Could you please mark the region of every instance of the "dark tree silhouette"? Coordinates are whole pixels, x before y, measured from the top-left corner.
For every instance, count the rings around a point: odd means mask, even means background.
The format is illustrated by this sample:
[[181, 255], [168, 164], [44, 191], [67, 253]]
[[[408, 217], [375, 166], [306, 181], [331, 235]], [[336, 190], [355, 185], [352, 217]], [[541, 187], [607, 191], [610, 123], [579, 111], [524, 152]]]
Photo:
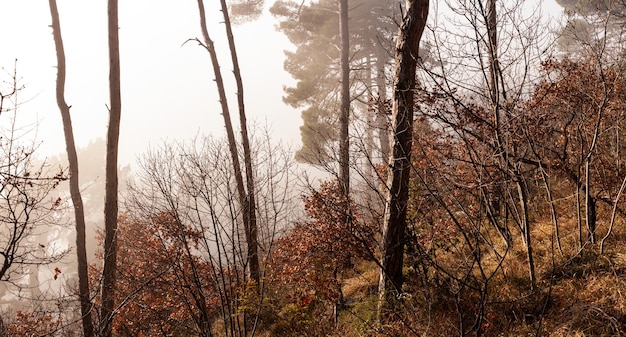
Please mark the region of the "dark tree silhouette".
[[86, 232], [85, 217], [82, 197], [80, 189], [78, 160], [73, 131], [70, 109], [65, 100], [66, 61], [59, 16], [56, 0], [49, 0], [50, 12], [51, 11], [53, 35], [55, 43], [57, 59], [57, 77], [56, 96], [57, 104], [61, 113], [63, 125], [67, 156], [69, 164], [69, 174], [70, 192], [74, 213], [76, 233], [76, 246], [78, 273], [80, 306], [83, 326], [83, 333], [85, 337], [90, 337], [94, 336], [94, 330], [91, 313], [92, 305], [90, 297], [90, 288], [88, 276], [88, 265], [86, 247]]
[[382, 261], [380, 273], [379, 295], [381, 302], [379, 311], [382, 319], [387, 308], [393, 309], [402, 290], [403, 279], [402, 271], [404, 252], [407, 205], [409, 194], [409, 177], [411, 169], [411, 154], [413, 126], [414, 94], [419, 45], [427, 20], [429, 4], [429, 0], [407, 0], [406, 5], [407, 10], [398, 34], [395, 58], [396, 64], [393, 89], [392, 130], [394, 134], [391, 157], [389, 161], [390, 172], [387, 184], [388, 193], [383, 228], [383, 239], [381, 251]]

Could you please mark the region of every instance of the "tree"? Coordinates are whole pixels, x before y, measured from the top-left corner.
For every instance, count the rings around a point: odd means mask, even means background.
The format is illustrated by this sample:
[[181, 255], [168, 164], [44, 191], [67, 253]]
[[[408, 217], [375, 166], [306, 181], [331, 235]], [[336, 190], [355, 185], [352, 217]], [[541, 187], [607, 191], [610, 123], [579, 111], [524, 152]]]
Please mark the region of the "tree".
[[109, 90], [110, 94], [109, 123], [107, 135], [106, 177], [105, 200], [104, 210], [105, 218], [104, 262], [102, 276], [102, 304], [100, 312], [99, 332], [97, 336], [108, 337], [112, 336], [112, 324], [115, 313], [114, 308], [117, 259], [117, 242], [118, 200], [118, 154], [121, 108], [119, 43], [118, 0], [108, 0], [109, 66]]
[[[206, 337], [211, 335], [211, 326], [206, 327], [202, 326], [202, 315], [214, 316], [219, 310], [219, 296], [211, 276], [215, 272], [209, 263], [198, 254], [189, 254], [189, 250], [199, 249], [201, 234], [177, 223], [175, 214], [154, 213], [147, 218], [127, 214], [120, 216], [120, 233], [118, 237], [119, 261], [118, 259], [116, 301], [119, 305], [119, 311], [113, 321], [113, 331], [117, 334], [127, 336], [147, 336], [196, 333]], [[97, 278], [101, 270], [95, 267], [92, 271], [92, 277]], [[201, 289], [197, 288], [196, 277], [200, 277]], [[197, 296], [201, 293], [208, 295], [203, 301]]]
[[[37, 158], [37, 142], [33, 137], [33, 128], [22, 126], [19, 96], [24, 87], [19, 82], [16, 68], [10, 73], [3, 68], [0, 83], [0, 268], [0, 294], [3, 304], [3, 313], [15, 314], [14, 319], [0, 318], [0, 335], [21, 335], [22, 331], [26, 333], [48, 332], [57, 323], [54, 319], [50, 321], [36, 314], [29, 312], [35, 305], [31, 302], [24, 299], [42, 300], [39, 283], [32, 284], [38, 279], [33, 275], [38, 273], [41, 267], [57, 264], [70, 252], [66, 249], [58, 246], [58, 238], [53, 234], [63, 231], [62, 225], [56, 221], [56, 213], [62, 210], [62, 200], [59, 196], [57, 188], [67, 178], [62, 168], [53, 166]], [[55, 321], [48, 326], [43, 326], [51, 321]], [[41, 323], [34, 327], [30, 323]], [[6, 80], [3, 75], [9, 75]]]
[[[585, 148], [584, 160], [577, 170], [584, 173], [576, 172], [575, 176], [581, 177], [569, 180], [578, 182], [577, 194], [583, 193], [585, 212], [584, 216], [587, 229], [587, 238], [583, 240], [581, 216], [579, 219], [579, 242], [581, 250], [585, 241], [596, 244], [597, 201], [601, 201], [607, 204], [613, 203], [605, 197], [599, 195], [591, 171], [601, 151], [603, 121], [607, 115], [611, 115], [612, 107], [615, 103], [614, 84], [622, 81], [612, 72], [623, 67], [624, 52], [623, 45], [623, 28], [626, 22], [626, 3], [621, 1], [579, 0], [577, 1], [556, 1], [566, 9], [568, 16], [567, 24], [561, 30], [560, 47], [572, 58], [577, 59], [580, 63], [580, 68], [575, 70], [572, 74], [576, 73], [582, 77], [590, 79], [589, 88], [593, 93], [590, 97], [591, 101], [579, 96], [576, 100], [584, 102], [595, 115], [585, 131], [579, 135], [583, 144], [581, 151]], [[620, 148], [618, 135], [615, 139], [615, 147]], [[580, 112], [582, 118], [587, 118], [587, 111]], [[620, 116], [616, 120], [619, 125]]]
[[223, 14], [225, 27], [233, 66], [233, 73], [235, 77], [237, 89], [237, 98], [239, 114], [239, 120], [241, 131], [241, 139], [243, 150], [247, 192], [246, 199], [247, 203], [244, 210], [248, 215], [248, 227], [251, 244], [249, 248], [251, 278], [259, 285], [261, 278], [261, 273], [258, 252], [258, 233], [255, 189], [254, 174], [252, 166], [252, 156], [250, 148], [250, 138], [248, 134], [247, 118], [246, 117], [244, 99], [244, 90], [238, 58], [227, 5], [225, 0], [221, 0], [221, 9]]
[[[297, 48], [294, 52], [286, 51], [285, 69], [298, 81], [294, 87], [286, 87], [284, 101], [295, 108], [302, 108], [303, 123], [301, 127], [302, 147], [296, 154], [296, 160], [324, 167], [334, 162], [340, 162], [342, 153], [341, 136], [342, 103], [342, 89], [350, 92], [349, 102], [359, 101], [365, 108], [362, 114], [377, 115], [373, 118], [364, 118], [360, 127], [368, 131], [374, 129], [378, 131], [380, 157], [371, 153], [364, 154], [385, 161], [388, 150], [387, 113], [375, 106], [384, 104], [386, 100], [386, 66], [390, 59], [389, 52], [396, 25], [394, 18], [398, 7], [395, 1], [352, 1], [348, 12], [350, 25], [348, 47], [349, 80], [343, 80], [342, 55], [342, 29], [348, 25], [340, 26], [341, 1], [324, 0], [310, 3], [301, 3], [297, 1], [276, 1], [270, 10], [272, 14], [280, 19], [279, 28]], [[351, 127], [354, 133], [359, 116], [354, 105], [351, 110]], [[342, 87], [349, 82], [348, 90]]]
[[28, 130], [19, 128], [17, 123], [18, 109], [17, 95], [24, 88], [18, 83], [17, 72], [15, 69], [9, 80], [3, 82], [7, 87], [0, 87], [0, 148], [0, 210], [0, 284], [6, 285], [7, 283], [17, 285], [17, 281], [31, 271], [33, 266], [48, 264], [59, 260], [65, 252], [36, 239], [42, 234], [54, 227], [54, 213], [60, 206], [61, 199], [53, 194], [59, 183], [67, 179], [63, 170], [53, 171], [45, 162], [37, 164], [35, 157], [36, 143], [24, 143], [24, 137], [29, 134]]
[[380, 308], [381, 314], [388, 308], [393, 309], [402, 291], [403, 276], [402, 272], [404, 252], [407, 204], [409, 193], [409, 175], [411, 171], [411, 152], [413, 129], [414, 92], [416, 80], [416, 73], [419, 45], [426, 23], [429, 4], [428, 0], [406, 0], [406, 13], [399, 29], [395, 56], [396, 64], [394, 79], [394, 89], [392, 113], [392, 127], [394, 136], [391, 157], [389, 161], [390, 172], [387, 184], [388, 192], [383, 227], [383, 235], [381, 251], [381, 263], [379, 293], [381, 304]]
[[[508, 133], [502, 129], [502, 124], [511, 124], [512, 118], [510, 111], [502, 104], [507, 98], [506, 88], [502, 84], [505, 80], [502, 72], [498, 54], [498, 44], [497, 11], [496, 0], [488, 0], [486, 14], [486, 29], [488, 37], [486, 43], [486, 50], [488, 54], [489, 74], [488, 83], [494, 127], [494, 136], [500, 160], [500, 168], [515, 185], [519, 207], [518, 217], [527, 251], [527, 257], [531, 287], [535, 288], [536, 282], [535, 267], [533, 255], [528, 206], [528, 199], [526, 187], [526, 181], [518, 165], [510, 160], [510, 156], [517, 157], [516, 148], [507, 149], [505, 144], [509, 142]], [[508, 233], [504, 229], [503, 236], [507, 238], [507, 244], [511, 244]]]
[[[245, 236], [247, 244], [248, 266], [250, 274], [250, 278], [258, 285], [260, 284], [260, 267], [258, 255], [258, 244], [255, 208], [252, 204], [254, 201], [253, 191], [246, 192], [244, 185], [239, 156], [231, 119], [222, 76], [214, 44], [209, 35], [206, 23], [206, 16], [203, 1], [198, 0], [198, 5], [203, 42], [197, 39], [195, 40], [209, 52], [221, 105], [226, 130], [233, 168], [237, 184], [238, 198], [243, 210], [243, 222], [245, 230]], [[242, 123], [242, 134], [246, 130], [244, 109], [243, 104], [243, 88], [239, 82], [238, 86], [240, 98], [240, 116]], [[234, 53], [234, 43], [231, 32], [229, 35], [229, 43], [231, 43], [231, 55], [236, 66], [236, 53]], [[252, 173], [250, 168], [248, 178], [249, 187], [253, 187]], [[228, 17], [225, 6], [221, 6], [226, 20]], [[231, 25], [227, 25], [228, 30]], [[243, 150], [249, 154], [249, 148], [248, 151]], [[250, 161], [246, 161], [246, 166], [249, 162]]]
[[623, 13], [626, 5], [623, 1], [592, 0], [557, 0], [556, 2], [562, 6], [568, 11], [585, 15], [593, 13], [607, 13], [614, 14]]
[[341, 74], [341, 99], [339, 125], [340, 123], [339, 152], [339, 167], [340, 165], [339, 175], [343, 191], [347, 198], [350, 194], [350, 143], [349, 139], [350, 103], [351, 99], [350, 94], [350, 66], [349, 62], [350, 50], [349, 20], [348, 13], [348, 0], [339, 0], [339, 24], [341, 40], [341, 54], [340, 58]]
[[[526, 101], [535, 79], [531, 72], [525, 70], [539, 66], [542, 59], [553, 47], [548, 43], [538, 46], [535, 41], [550, 41], [540, 31], [541, 23], [537, 17], [525, 14], [526, 2], [469, 1], [449, 2], [450, 8], [460, 15], [453, 19], [454, 26], [464, 26], [470, 33], [466, 35], [442, 26], [433, 33], [440, 64], [426, 71], [425, 85], [430, 85], [434, 88], [424, 102], [434, 105], [424, 113], [429, 122], [445, 130], [453, 142], [464, 144], [462, 152], [455, 154], [445, 150], [445, 155], [463, 167], [450, 181], [465, 195], [481, 196], [477, 200], [491, 227], [496, 230], [506, 247], [499, 251], [497, 255], [506, 254], [513, 245], [514, 239], [509, 227], [514, 224], [519, 230], [526, 251], [530, 287], [533, 288], [536, 279], [531, 235], [534, 218], [530, 209], [533, 177], [542, 176], [547, 199], [552, 199], [547, 174], [538, 161], [530, 159], [539, 138], [531, 136], [530, 130], [535, 126], [527, 118]], [[446, 40], [446, 36], [456, 36], [455, 42], [440, 43], [437, 39]], [[551, 208], [553, 220], [557, 218], [555, 208]], [[510, 45], [520, 46], [520, 48], [503, 48]], [[468, 190], [466, 186], [475, 186], [476, 190]], [[553, 229], [558, 233], [558, 222]]]
[[[241, 225], [241, 213], [244, 206], [239, 203], [237, 185], [230, 156], [223, 152], [229, 140], [204, 137], [187, 144], [166, 144], [143, 155], [140, 159], [136, 179], [131, 185], [127, 203], [131, 220], [140, 224], [151, 218], [157, 228], [168, 227], [175, 235], [160, 231], [152, 236], [162, 237], [166, 244], [176, 244], [182, 253], [162, 250], [158, 256], [163, 256], [161, 264], [171, 266], [171, 272], [181, 274], [173, 278], [164, 274], [170, 287], [179, 287], [177, 280], [184, 283], [188, 292], [176, 292], [177, 296], [185, 299], [185, 311], [194, 321], [194, 329], [203, 336], [210, 336], [213, 328], [219, 326], [225, 335], [242, 336], [252, 334], [259, 326], [258, 321], [263, 305], [261, 298], [265, 284], [250, 284], [247, 272], [248, 257], [245, 230]], [[269, 139], [262, 139], [256, 144], [253, 137], [251, 145], [253, 165], [255, 169], [257, 200], [262, 200], [258, 207], [260, 260], [265, 261], [273, 249], [273, 244], [277, 231], [286, 225], [288, 215], [293, 214], [294, 207], [291, 203], [292, 191], [288, 158], [279, 145], [271, 144]], [[128, 275], [129, 280], [137, 276]], [[147, 274], [144, 280], [151, 278]]]
[[90, 337], [94, 336], [94, 328], [92, 320], [92, 305], [90, 297], [90, 289], [88, 275], [88, 265], [86, 247], [86, 229], [83, 202], [80, 189], [77, 153], [74, 138], [71, 118], [70, 113], [70, 109], [65, 100], [65, 87], [66, 69], [65, 54], [61, 30], [59, 15], [57, 7], [56, 0], [50, 0], [49, 3], [52, 20], [52, 25], [57, 57], [57, 83], [56, 94], [57, 104], [61, 113], [63, 124], [67, 156], [69, 163], [69, 172], [70, 192], [74, 213], [76, 233], [76, 246], [79, 286], [79, 295], [83, 329], [83, 333], [85, 337]]
[[544, 81], [538, 85], [530, 105], [533, 119], [537, 126], [533, 131], [552, 140], [541, 145], [541, 158], [545, 166], [550, 168], [554, 175], [571, 184], [570, 194], [582, 190], [585, 209], [585, 220], [587, 227], [587, 238], [583, 237], [582, 230], [579, 226], [579, 248], [586, 242], [595, 243], [597, 214], [597, 202], [610, 207], [618, 206], [617, 197], [619, 193], [619, 187], [624, 175], [624, 166], [619, 154], [625, 146], [621, 130], [625, 121], [622, 112], [626, 99], [620, 89], [626, 84], [622, 73], [623, 63], [599, 64], [592, 59], [576, 61], [568, 60], [553, 60], [544, 63]]

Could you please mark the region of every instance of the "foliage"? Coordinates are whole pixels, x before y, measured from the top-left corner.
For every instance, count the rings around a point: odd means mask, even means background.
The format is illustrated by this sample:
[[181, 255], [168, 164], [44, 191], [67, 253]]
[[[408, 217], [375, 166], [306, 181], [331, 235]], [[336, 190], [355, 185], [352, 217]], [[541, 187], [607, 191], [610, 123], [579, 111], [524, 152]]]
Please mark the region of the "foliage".
[[[364, 222], [353, 206], [346, 215], [347, 204], [339, 185], [336, 181], [326, 181], [321, 183], [319, 189], [311, 189], [310, 194], [303, 196], [304, 206], [310, 221], [295, 223], [287, 234], [278, 239], [270, 267], [272, 284], [282, 306], [278, 315], [282, 321], [276, 328], [288, 322], [292, 329], [315, 322], [317, 326], [324, 325], [322, 319], [331, 320], [332, 316], [329, 311], [333, 304], [342, 305], [344, 300], [342, 290], [344, 275], [349, 272], [356, 261], [373, 258], [375, 238], [375, 230], [372, 224]], [[293, 331], [303, 331], [301, 327]]]
[[[153, 336], [159, 334], [172, 334], [191, 333], [199, 329], [193, 324], [199, 310], [193, 292], [200, 291], [212, 295], [206, 298], [206, 304], [212, 315], [219, 311], [219, 299], [213, 285], [212, 276], [215, 272], [210, 265], [199, 256], [187, 254], [187, 249], [198, 250], [199, 232], [180, 226], [171, 214], [162, 213], [154, 215], [147, 219], [132, 219], [127, 216], [121, 216], [119, 223], [120, 233], [118, 237], [120, 264], [117, 274], [117, 287], [116, 304], [120, 309], [114, 320], [113, 329], [118, 334], [133, 336]], [[197, 288], [193, 275], [201, 275], [202, 289]], [[92, 277], [100, 274], [99, 267], [94, 266]]]
[[[336, 1], [325, 0], [306, 3], [290, 1], [276, 1], [269, 11], [280, 20], [278, 27], [296, 47], [296, 51], [286, 51], [285, 69], [296, 81], [295, 86], [285, 88], [284, 102], [302, 110], [303, 125], [300, 127], [303, 147], [296, 153], [296, 160], [317, 165], [325, 165], [337, 159], [335, 153], [340, 105], [340, 41], [338, 6]], [[392, 37], [397, 32], [394, 20], [398, 6], [391, 0], [383, 1], [360, 0], [350, 3], [350, 67], [351, 99], [375, 105], [374, 95], [385, 98], [385, 67], [389, 61]], [[374, 73], [381, 79], [382, 83], [375, 84]], [[379, 138], [389, 137], [386, 132], [380, 131]], [[350, 112], [355, 114], [357, 110]]]
[[265, 0], [240, 0], [236, 1], [229, 2], [229, 12], [231, 15], [231, 20], [233, 24], [241, 24], [249, 21], [258, 19], [261, 16]]
[[[142, 156], [126, 201], [126, 213], [117, 220], [119, 253], [113, 331], [120, 336], [427, 336], [578, 335], [609, 336], [626, 334], [626, 231], [623, 227], [626, 209], [618, 194], [626, 172], [623, 159], [626, 102], [623, 51], [616, 28], [597, 26], [604, 14], [619, 18], [620, 6], [609, 9], [603, 1], [559, 1], [573, 12], [568, 36], [588, 40], [589, 48], [567, 57], [547, 57], [535, 17], [527, 17], [523, 1], [498, 2], [498, 48], [489, 47], [484, 1], [452, 1], [454, 20], [468, 19], [469, 34], [432, 21], [433, 47], [440, 58], [421, 74], [415, 98], [406, 239], [398, 243], [406, 260], [400, 268], [403, 285], [398, 297], [399, 306], [386, 323], [377, 322], [380, 257], [379, 243], [381, 211], [361, 194], [379, 196], [391, 168], [370, 159], [371, 176], [356, 183], [351, 196], [344, 195], [337, 181], [325, 181], [305, 192], [298, 208], [290, 193], [298, 193], [290, 176], [289, 154], [274, 146], [270, 139], [253, 139], [252, 168], [259, 226], [259, 257], [264, 261], [259, 282], [250, 282], [242, 215], [246, 206], [238, 201], [234, 170], [223, 141], [206, 137], [190, 144], [166, 144]], [[318, 163], [334, 160], [338, 81], [338, 27], [335, 2], [326, 0], [309, 2], [277, 1], [271, 11], [280, 18], [280, 29], [297, 47], [287, 55], [286, 68], [296, 79], [296, 85], [286, 89], [285, 102], [303, 110], [303, 137], [307, 139], [298, 158]], [[49, 242], [38, 242], [37, 234], [48, 234], [50, 219], [63, 220], [59, 208], [64, 202], [52, 193], [65, 176], [46, 173], [46, 165], [32, 165], [33, 147], [9, 142], [22, 132], [9, 126], [0, 140], [0, 162], [2, 239], [10, 232], [21, 234], [12, 241], [20, 244], [11, 268], [0, 270], [0, 282], [22, 286], [20, 276], [33, 270], [23, 265], [51, 262]], [[385, 89], [374, 79], [385, 75], [389, 60], [385, 50], [393, 41], [393, 11], [390, 2], [360, 1], [351, 5], [353, 97], [386, 120]], [[5, 313], [1, 335], [59, 335], [77, 319], [64, 314], [61, 306], [17, 311], [14, 318]], [[598, 232], [611, 238], [605, 251], [582, 239], [582, 224], [592, 220], [582, 215], [597, 207]], [[381, 126], [368, 121], [366, 133], [352, 126], [354, 144], [367, 143], [368, 133]], [[232, 4], [256, 14], [262, 8], [263, 0], [242, 1]], [[50, 280], [73, 274], [71, 268], [50, 266]], [[99, 285], [102, 266], [94, 263], [90, 280]], [[90, 194], [85, 209], [102, 200], [102, 194]], [[536, 282], [527, 276], [531, 257], [537, 272]], [[353, 158], [351, 171], [361, 173], [362, 158]], [[7, 105], [13, 92], [4, 90], [0, 96]], [[492, 49], [498, 49], [499, 67], [494, 66]], [[2, 119], [15, 110], [0, 108]], [[594, 201], [581, 199], [586, 192]], [[297, 218], [301, 210], [308, 218]]]
[[567, 59], [559, 61], [551, 60], [543, 64], [544, 80], [537, 88], [533, 100], [528, 103], [529, 123], [536, 126], [530, 131], [551, 140], [538, 144], [536, 158], [541, 160], [549, 167], [561, 172], [562, 178], [572, 180], [577, 184], [582, 184], [578, 171], [587, 156], [593, 154], [591, 184], [594, 195], [602, 195], [608, 198], [614, 198], [622, 178], [626, 172], [620, 154], [626, 145], [626, 140], [619, 134], [626, 121], [622, 113], [626, 107], [626, 96], [624, 92], [626, 82], [621, 65], [598, 65], [591, 61], [575, 62]]
[[0, 322], [0, 336], [11, 336], [34, 337], [49, 335], [54, 336], [56, 332], [63, 322], [62, 320], [54, 317], [50, 314], [46, 313], [36, 313], [25, 311], [17, 311], [10, 322]]

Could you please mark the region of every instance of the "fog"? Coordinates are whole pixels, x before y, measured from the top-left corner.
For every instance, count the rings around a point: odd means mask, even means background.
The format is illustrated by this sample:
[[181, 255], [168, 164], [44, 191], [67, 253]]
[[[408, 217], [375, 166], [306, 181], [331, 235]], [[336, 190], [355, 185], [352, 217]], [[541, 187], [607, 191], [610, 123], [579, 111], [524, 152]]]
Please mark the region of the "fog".
[[[124, 189], [131, 167], [136, 167], [137, 159], [150, 148], [157, 148], [166, 142], [184, 142], [201, 135], [222, 138], [225, 132], [209, 54], [192, 39], [201, 36], [196, 3], [146, 0], [120, 2], [120, 54], [122, 74], [122, 114], [119, 155], [121, 174], [120, 189]], [[106, 2], [60, 0], [58, 4], [67, 62], [66, 102], [70, 105], [81, 173], [81, 183], [86, 212], [88, 257], [93, 261], [96, 248], [96, 230], [103, 222], [104, 163], [105, 155], [104, 140], [108, 122], [108, 59]], [[56, 57], [48, 1], [5, 1], [0, 7], [0, 62], [2, 81], [8, 81], [15, 70], [21, 91], [17, 97], [16, 127], [36, 144], [36, 155], [54, 167], [67, 167], [61, 118], [55, 98], [56, 76]], [[233, 27], [245, 90], [246, 110], [251, 131], [269, 128], [273, 139], [293, 147], [298, 147], [300, 115], [282, 102], [282, 88], [293, 80], [283, 69], [284, 50], [291, 48], [287, 39], [274, 28], [275, 20], [266, 12], [260, 19]], [[218, 53], [230, 104], [236, 106], [236, 94], [227, 42], [218, 2], [211, 2], [206, 9], [210, 32]], [[55, 267], [63, 271], [59, 280], [73, 278], [75, 252], [71, 250], [68, 261], [42, 267], [28, 279], [18, 280], [19, 285], [38, 284], [41, 290], [54, 293], [60, 292], [63, 284], [56, 282]], [[71, 222], [71, 204], [67, 201], [58, 220], [65, 229], [52, 231], [45, 239], [51, 246], [62, 247], [74, 240]], [[59, 189], [56, 193], [69, 201], [69, 195]], [[11, 83], [1, 83], [0, 88], [4, 91]], [[4, 300], [13, 300], [14, 296], [5, 294]]]
[[[186, 140], [198, 134], [220, 135], [225, 133], [208, 52], [194, 42], [185, 41], [201, 36], [196, 3], [140, 0], [120, 3], [120, 45], [122, 76], [122, 116], [120, 142], [120, 161], [123, 165], [134, 164], [136, 155], [146, 150], [150, 144], [157, 144], [165, 140]], [[3, 3], [0, 13], [0, 29], [4, 32], [0, 38], [1, 47], [0, 66], [10, 73], [17, 58], [17, 74], [25, 88], [20, 97], [20, 121], [25, 124], [38, 123], [37, 138], [41, 143], [39, 154], [53, 155], [64, 151], [61, 121], [55, 99], [56, 56], [51, 32], [49, 7], [46, 2], [11, 1]], [[58, 3], [67, 60], [67, 78], [66, 99], [71, 108], [77, 145], [85, 147], [91, 140], [104, 136], [108, 120], [108, 54], [106, 24], [106, 3], [65, 0]], [[274, 137], [298, 146], [300, 115], [282, 102], [282, 87], [292, 80], [283, 70], [284, 50], [291, 47], [286, 38], [274, 29], [274, 19], [267, 13], [259, 20], [234, 27], [245, 90], [246, 105], [249, 122], [274, 129]], [[235, 95], [227, 44], [218, 3], [212, 3], [206, 8], [211, 36], [215, 42], [226, 84], [228, 98], [234, 101]]]

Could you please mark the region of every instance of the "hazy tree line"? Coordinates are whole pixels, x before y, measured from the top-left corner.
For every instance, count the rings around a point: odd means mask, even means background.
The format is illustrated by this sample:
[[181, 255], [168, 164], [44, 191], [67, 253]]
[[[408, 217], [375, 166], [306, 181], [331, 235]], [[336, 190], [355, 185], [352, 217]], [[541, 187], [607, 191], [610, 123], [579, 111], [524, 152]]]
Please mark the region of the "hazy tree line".
[[[219, 2], [219, 6], [197, 0], [199, 37], [187, 40], [206, 50], [221, 105], [221, 113], [227, 134], [223, 140], [205, 134], [181, 143], [165, 143], [143, 153], [134, 172], [117, 167], [119, 126], [122, 118], [117, 1], [109, 0], [110, 119], [107, 139], [79, 150], [74, 143], [69, 104], [65, 100], [65, 54], [56, 0], [49, 1], [57, 60], [57, 103], [63, 122], [67, 151], [57, 159], [38, 160], [27, 130], [14, 128], [21, 87], [15, 70], [0, 89], [1, 132], [0, 245], [0, 281], [13, 298], [29, 305], [6, 307], [1, 317], [0, 335], [49, 336], [257, 336], [556, 335], [618, 335], [626, 333], [624, 231], [626, 173], [623, 160], [625, 91], [623, 38], [626, 4], [619, 1], [557, 1], [565, 10], [562, 23], [550, 25], [539, 5], [522, 0], [396, 1], [353, 0], [275, 1], [269, 10], [296, 49], [286, 52], [285, 68], [297, 82], [285, 90], [284, 102], [302, 111], [302, 147], [294, 153], [273, 140], [270, 132], [254, 126], [247, 119], [254, 107], [245, 106], [245, 75], [240, 71], [233, 25], [257, 18], [266, 6], [263, 0]], [[215, 46], [206, 22], [206, 10], [221, 10], [228, 46]], [[226, 88], [219, 58], [228, 52], [236, 87]], [[95, 178], [87, 156], [96, 156], [106, 169]], [[308, 166], [327, 173], [317, 180], [306, 174]], [[236, 121], [232, 120], [229, 94], [236, 94]], [[96, 223], [103, 225], [95, 235], [87, 229]]]

